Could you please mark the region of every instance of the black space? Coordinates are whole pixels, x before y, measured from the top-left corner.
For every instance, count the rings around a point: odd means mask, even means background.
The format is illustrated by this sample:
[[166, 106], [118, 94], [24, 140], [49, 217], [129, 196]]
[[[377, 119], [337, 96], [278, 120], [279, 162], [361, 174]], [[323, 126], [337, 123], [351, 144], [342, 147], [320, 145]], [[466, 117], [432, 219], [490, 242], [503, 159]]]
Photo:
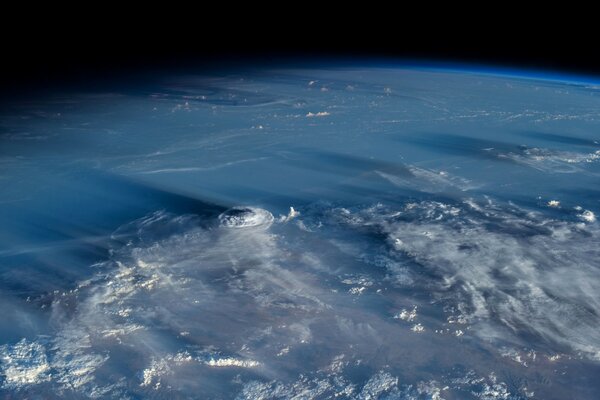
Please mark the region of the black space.
[[[364, 62], [374, 58], [385, 61], [465, 63], [600, 76], [600, 59], [596, 56], [598, 45], [594, 21], [586, 21], [581, 18], [594, 15], [589, 11], [577, 9], [577, 21], [562, 9], [552, 18], [540, 15], [526, 16], [516, 14], [516, 9], [488, 9], [474, 15], [472, 9], [459, 18], [440, 9], [430, 17], [422, 11], [403, 10], [400, 3], [391, 8], [371, 7], [365, 12], [366, 3], [343, 9], [326, 9], [319, 3], [286, 4], [277, 15], [275, 2], [259, 11], [251, 5], [242, 10], [234, 3], [222, 5], [219, 10], [203, 8], [200, 3], [192, 7], [166, 11], [155, 5], [151, 16], [111, 9], [64, 10], [45, 15], [46, 10], [38, 10], [35, 19], [29, 14], [5, 13], [0, 35], [2, 71], [0, 75], [0, 96], [8, 98], [41, 90], [75, 87], [108, 87], [112, 85], [134, 84], [162, 71], [179, 72], [226, 71], [244, 67], [318, 63], [323, 61]], [[436, 10], [435, 4], [425, 4], [425, 12]]]

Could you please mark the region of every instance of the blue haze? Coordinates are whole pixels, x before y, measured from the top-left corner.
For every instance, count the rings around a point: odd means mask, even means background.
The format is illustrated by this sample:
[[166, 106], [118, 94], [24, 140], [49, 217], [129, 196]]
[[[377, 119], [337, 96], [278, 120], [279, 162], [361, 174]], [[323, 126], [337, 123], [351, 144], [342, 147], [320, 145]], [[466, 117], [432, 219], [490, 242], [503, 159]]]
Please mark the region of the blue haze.
[[596, 399], [600, 389], [600, 253], [600, 85], [539, 76], [509, 76], [486, 71], [374, 66], [264, 70], [212, 76], [160, 76], [155, 82], [120, 91], [85, 91], [61, 93], [10, 103], [0, 114], [0, 372], [0, 398], [395, 399]]

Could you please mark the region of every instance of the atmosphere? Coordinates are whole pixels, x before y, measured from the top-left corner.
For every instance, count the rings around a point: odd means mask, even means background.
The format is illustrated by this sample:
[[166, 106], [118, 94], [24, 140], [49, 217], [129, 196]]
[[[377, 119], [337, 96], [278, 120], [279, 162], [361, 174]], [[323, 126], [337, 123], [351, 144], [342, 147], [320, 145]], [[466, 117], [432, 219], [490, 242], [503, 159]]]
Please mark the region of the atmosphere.
[[357, 40], [360, 31], [319, 39], [308, 22], [285, 46], [254, 40], [268, 29], [217, 44], [214, 31], [197, 24], [169, 33], [173, 48], [144, 31], [119, 42], [118, 26], [103, 38], [63, 42], [60, 28], [21, 48], [12, 42], [5, 52], [19, 59], [6, 62], [11, 72], [3, 77], [0, 134], [0, 399], [344, 399], [453, 400], [598, 399], [600, 387], [600, 74], [588, 56], [548, 51], [548, 44], [490, 42], [487, 51], [457, 39], [415, 40], [396, 31], [396, 39], [374, 40], [393, 28], [371, 31], [367, 40]]

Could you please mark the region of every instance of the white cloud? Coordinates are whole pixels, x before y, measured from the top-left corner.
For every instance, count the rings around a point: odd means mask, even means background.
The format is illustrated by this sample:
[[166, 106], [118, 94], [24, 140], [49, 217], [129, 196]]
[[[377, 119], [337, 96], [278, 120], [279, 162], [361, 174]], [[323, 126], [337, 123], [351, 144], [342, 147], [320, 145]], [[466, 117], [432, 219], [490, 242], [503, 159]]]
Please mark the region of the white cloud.
[[5, 378], [3, 387], [7, 389], [18, 389], [27, 385], [38, 384], [50, 380], [50, 366], [47, 359], [45, 347], [39, 343], [24, 339], [13, 345], [6, 345], [0, 346], [0, 369]]
[[330, 113], [326, 111], [321, 111], [323, 112], [312, 113], [314, 112], [308, 112], [306, 115], [307, 118], [322, 117], [330, 116], [331, 115]]

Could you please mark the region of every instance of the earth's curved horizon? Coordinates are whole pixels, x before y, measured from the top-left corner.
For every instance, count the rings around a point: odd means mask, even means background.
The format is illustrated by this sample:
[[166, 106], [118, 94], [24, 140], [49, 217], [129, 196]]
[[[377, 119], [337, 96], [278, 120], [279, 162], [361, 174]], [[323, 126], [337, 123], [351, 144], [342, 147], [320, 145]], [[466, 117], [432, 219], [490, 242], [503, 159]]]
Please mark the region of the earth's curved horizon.
[[600, 85], [574, 77], [504, 70], [461, 70], [438, 67], [369, 67], [358, 66], [269, 69], [206, 75], [164, 75], [152, 83], [108, 91], [82, 89], [11, 102], [0, 111], [0, 244], [0, 398], [338, 399], [596, 399], [600, 390], [600, 180]]

